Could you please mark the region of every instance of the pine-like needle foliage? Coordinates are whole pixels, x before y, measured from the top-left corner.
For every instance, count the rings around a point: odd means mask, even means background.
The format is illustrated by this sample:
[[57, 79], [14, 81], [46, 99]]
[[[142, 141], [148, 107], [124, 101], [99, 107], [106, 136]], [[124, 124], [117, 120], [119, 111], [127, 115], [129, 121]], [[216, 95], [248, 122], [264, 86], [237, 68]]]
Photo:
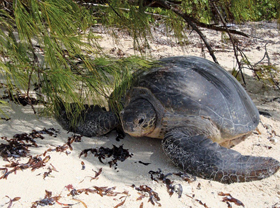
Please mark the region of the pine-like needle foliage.
[[[107, 57], [102, 52], [97, 42], [98, 38], [94, 34], [90, 32], [89, 28], [96, 24], [96, 17], [89, 13], [87, 9], [70, 0], [46, 0], [42, 1], [34, 0], [17, 0], [10, 4], [13, 7], [1, 7], [0, 12], [0, 76], [1, 82], [5, 84], [9, 91], [9, 95], [13, 96], [16, 90], [20, 89], [21, 93], [25, 93], [26, 98], [31, 100], [31, 92], [36, 93], [36, 97], [44, 103], [48, 110], [53, 110], [60, 98], [70, 102], [80, 103], [80, 111], [83, 107], [82, 103], [95, 103], [103, 101], [107, 99], [114, 88], [123, 80], [130, 80], [131, 72], [135, 69], [144, 66], [148, 63], [140, 58], [132, 57], [121, 59], [115, 59]], [[120, 95], [116, 95], [115, 99], [119, 99]]]

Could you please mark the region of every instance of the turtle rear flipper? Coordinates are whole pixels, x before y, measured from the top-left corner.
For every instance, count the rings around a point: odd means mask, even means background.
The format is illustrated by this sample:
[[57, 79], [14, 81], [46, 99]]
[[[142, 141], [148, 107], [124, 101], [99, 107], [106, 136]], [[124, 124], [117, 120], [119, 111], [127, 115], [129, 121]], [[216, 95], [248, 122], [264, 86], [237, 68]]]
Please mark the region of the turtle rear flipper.
[[117, 127], [120, 123], [118, 118], [113, 111], [107, 111], [103, 108], [97, 105], [93, 105], [89, 106], [84, 104], [84, 110], [81, 111], [79, 115], [77, 115], [73, 112], [78, 109], [78, 103], [70, 103], [70, 111], [72, 112], [67, 112], [65, 107], [60, 104], [59, 112], [56, 118], [58, 122], [65, 130], [81, 134], [88, 137], [105, 135]]
[[280, 163], [276, 160], [272, 158], [264, 157], [245, 156], [233, 150], [223, 147], [209, 139], [203, 135], [189, 136], [187, 129], [174, 129], [166, 134], [162, 144], [164, 152], [168, 155], [175, 164], [183, 168], [183, 170], [194, 175], [207, 179], [210, 179], [224, 183], [243, 182], [258, 180], [268, 177], [275, 173], [280, 168]]

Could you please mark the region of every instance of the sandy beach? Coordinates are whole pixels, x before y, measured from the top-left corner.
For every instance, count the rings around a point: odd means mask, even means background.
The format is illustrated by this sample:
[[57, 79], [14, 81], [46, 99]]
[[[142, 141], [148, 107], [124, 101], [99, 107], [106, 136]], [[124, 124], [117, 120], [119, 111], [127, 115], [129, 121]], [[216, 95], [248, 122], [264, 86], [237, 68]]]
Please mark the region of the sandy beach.
[[[73, 133], [63, 130], [54, 118], [42, 117], [34, 114], [31, 106], [22, 106], [10, 102], [10, 106], [2, 108], [10, 119], [6, 120], [0, 119], [0, 144], [7, 142], [2, 138], [12, 139], [14, 135], [26, 133], [30, 136], [33, 130], [40, 131], [44, 129], [50, 130], [37, 133], [45, 138], [35, 138], [37, 147], [30, 142], [28, 157], [15, 158], [14, 160], [20, 168], [4, 177], [6, 173], [15, 167], [5, 167], [9, 162], [0, 157], [0, 207], [40, 207], [46, 203], [50, 203], [46, 207], [103, 208], [114, 207], [132, 208], [150, 207], [177, 208], [204, 207], [219, 208], [236, 207], [259, 208], [280, 208], [280, 171], [268, 178], [258, 181], [244, 183], [224, 184], [199, 178], [185, 177], [180, 176], [180, 168], [175, 167], [162, 151], [160, 140], [148, 138], [134, 138], [127, 135], [124, 139], [117, 141], [115, 131], [106, 136], [89, 138], [76, 136], [78, 140], [73, 139]], [[245, 88], [262, 114], [260, 117], [261, 121], [256, 131], [243, 142], [233, 148], [244, 155], [250, 155], [272, 157], [280, 161], [280, 91], [274, 86], [266, 82], [256, 80], [250, 70], [245, 70], [246, 84]], [[253, 38], [240, 37], [240, 43], [251, 62], [256, 63], [262, 59], [265, 53], [265, 44], [272, 64], [280, 69], [280, 41], [276, 23], [266, 23], [262, 22], [236, 26], [237, 28], [255, 37]], [[193, 32], [189, 35], [189, 43], [182, 48], [173, 38], [160, 33], [160, 27], [155, 33], [150, 45], [150, 51], [154, 59], [171, 56], [184, 55], [193, 55], [207, 58], [212, 61], [205, 47], [202, 51], [202, 44], [197, 35]], [[230, 71], [236, 66], [233, 50], [230, 43], [222, 42], [220, 33], [213, 31], [202, 30], [207, 36], [216, 53], [217, 58], [221, 66]], [[124, 34], [116, 45], [113, 39], [97, 27], [95, 33], [102, 37], [100, 44], [107, 53], [120, 57], [134, 54], [132, 39]], [[83, 149], [94, 148], [99, 151], [101, 147], [112, 149], [114, 146], [126, 154], [125, 160], [114, 163], [112, 157], [103, 159], [95, 156], [90, 152], [79, 157]], [[35, 158], [40, 161], [40, 165], [34, 165], [29, 167], [22, 165]], [[267, 59], [263, 59], [263, 64], [267, 64]], [[171, 184], [167, 186], [166, 177]], [[68, 138], [72, 143], [67, 145]]]

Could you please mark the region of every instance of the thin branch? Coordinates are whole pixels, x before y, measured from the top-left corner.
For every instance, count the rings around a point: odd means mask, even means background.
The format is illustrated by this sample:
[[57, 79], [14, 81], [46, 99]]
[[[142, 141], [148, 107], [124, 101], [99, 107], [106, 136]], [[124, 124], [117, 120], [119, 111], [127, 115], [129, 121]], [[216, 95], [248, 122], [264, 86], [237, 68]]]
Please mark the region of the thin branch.
[[245, 53], [238, 47], [237, 48], [237, 49], [242, 57], [243, 60], [246, 60], [246, 64], [250, 70], [252, 70], [254, 74], [257, 78], [259, 81], [260, 79], [260, 78], [256, 72], [256, 69], [254, 69], [255, 65], [252, 65]]
[[[93, 3], [82, 3], [82, 5], [87, 5], [95, 7], [99, 7], [110, 8], [108, 7], [113, 8], [109, 5], [106, 5]], [[157, 14], [149, 12], [143, 12], [146, 14], [158, 17], [165, 17], [165, 18], [169, 16], [158, 14]], [[130, 9], [128, 8], [117, 8], [120, 10], [126, 11], [130, 11]], [[153, 1], [152, 3], [146, 6], [146, 7], [150, 7], [148, 6], [152, 5]]]
[[216, 57], [215, 58], [214, 52], [210, 45], [207, 41], [207, 40], [205, 36], [197, 26], [192, 20], [186, 13], [184, 13], [167, 1], [163, 0], [155, 0], [155, 2], [156, 2], [166, 9], [173, 11], [175, 13], [179, 16], [183, 18], [193, 29], [194, 30], [198, 33], [200, 37], [203, 41], [207, 48], [212, 58], [215, 63], [219, 64]]
[[[200, 27], [209, 29], [222, 32], [224, 31], [224, 32], [228, 30], [230, 33], [240, 35], [245, 37], [249, 37], [249, 35], [243, 32], [232, 29], [227, 29], [227, 27], [223, 27], [217, 26], [213, 24], [206, 24], [197, 20], [194, 18], [185, 13], [184, 14], [185, 18], [186, 18]], [[165, 5], [171, 5], [178, 6], [178, 4], [176, 4], [163, 0], [155, 0], [146, 6], [144, 7], [149, 7], [156, 3], [157, 3], [163, 8], [170, 10], [168, 7], [167, 9]], [[83, 3], [77, 2], [78, 4], [85, 5], [93, 6], [98, 7], [109, 7], [109, 5], [100, 4], [92, 3]], [[148, 12], [143, 12], [146, 14], [147, 14], [160, 17], [164, 17], [166, 18], [168, 16], [164, 15], [156, 14]], [[136, 6], [138, 5], [138, 1], [134, 1], [132, 0], [131, 3], [132, 4]], [[130, 9], [126, 8], [118, 8], [121, 10], [126, 11], [130, 11]]]
[[[267, 51], [267, 47], [266, 47], [268, 43], [266, 43], [265, 46], [265, 56], [267, 57], [268, 61], [268, 66], [271, 66], [270, 58]], [[270, 69], [269, 71], [271, 79], [276, 87], [279, 89], [280, 89], [280, 88], [277, 83], [274, 79], [272, 74]]]
[[228, 29], [228, 27], [227, 26], [221, 27], [211, 24], [207, 24], [200, 22], [197, 20], [189, 16], [188, 18], [192, 21], [197, 25], [203, 28], [205, 28], [217, 31], [223, 32], [228, 31], [232, 34], [235, 34], [247, 37], [249, 37], [249, 35], [240, 31], [239, 31], [232, 29]]
[[218, 15], [221, 21], [225, 27], [226, 31], [229, 36], [231, 42], [233, 46], [234, 54], [238, 65], [239, 71], [241, 74], [242, 79], [245, 85], [246, 85], [245, 79], [242, 71], [242, 66], [239, 60], [238, 55], [237, 47], [235, 43], [235, 41], [231, 34], [229, 30], [226, 26], [226, 23], [224, 19], [216, 5], [215, 2], [211, 1], [210, 0], [210, 4], [212, 4]]
[[28, 101], [31, 106], [33, 110], [34, 114], [36, 114], [36, 111], [31, 100], [30, 96], [29, 92], [30, 94], [31, 83], [32, 75], [36, 67], [37, 69], [38, 67], [39, 60], [38, 57], [35, 52], [34, 49], [31, 39], [28, 37], [29, 44], [31, 45], [31, 49], [33, 56], [32, 70], [30, 71], [28, 80], [28, 84], [27, 95]]

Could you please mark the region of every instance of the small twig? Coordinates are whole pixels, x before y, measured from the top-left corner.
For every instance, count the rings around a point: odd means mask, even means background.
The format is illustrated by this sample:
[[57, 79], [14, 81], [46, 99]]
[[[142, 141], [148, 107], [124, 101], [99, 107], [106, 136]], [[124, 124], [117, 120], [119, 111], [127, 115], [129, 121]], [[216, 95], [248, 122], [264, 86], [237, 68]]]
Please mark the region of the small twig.
[[[264, 60], [267, 55], [267, 48], [266, 47], [268, 43], [266, 43], [265, 46], [265, 51], [264, 55], [262, 59], [253, 65], [255, 66], [262, 62]], [[270, 61], [269, 62], [270, 64]]]
[[[265, 46], [265, 56], [267, 57], [268, 61], [268, 66], [271, 66], [270, 58], [267, 51], [267, 47], [266, 47], [268, 43], [266, 43]], [[277, 83], [274, 79], [272, 74], [271, 71], [272, 70], [269, 71], [271, 79], [276, 87], [279, 89], [280, 89], [280, 88]]]
[[36, 111], [33, 105], [29, 95], [30, 90], [31, 82], [32, 75], [35, 69], [36, 65], [38, 65], [39, 62], [38, 57], [35, 52], [34, 49], [32, 42], [30, 38], [28, 38], [28, 40], [30, 44], [32, 49], [31, 49], [33, 56], [33, 64], [32, 69], [29, 75], [28, 82], [27, 96], [29, 103], [31, 106], [34, 113], [35, 115], [36, 113]]
[[[107, 5], [92, 3], [82, 3], [82, 5], [87, 5], [95, 7], [101, 7], [108, 8], [111, 6]], [[165, 17], [165, 18], [169, 16], [158, 14], [157, 14], [149, 12], [143, 12], [146, 14], [151, 15], [157, 17]], [[120, 10], [126, 11], [130, 11], [130, 9], [126, 8], [117, 8]], [[149, 7], [155, 2], [151, 2], [150, 4], [145, 7]]]
[[228, 34], [230, 39], [233, 46], [234, 54], [238, 65], [239, 71], [241, 74], [242, 79], [245, 85], [246, 85], [245, 79], [242, 71], [242, 66], [238, 58], [238, 54], [237, 47], [235, 43], [235, 41], [228, 29], [225, 21], [219, 10], [216, 5], [215, 2], [211, 1], [210, 0], [210, 4], [212, 4], [218, 15], [226, 30], [227, 34]]
[[248, 58], [245, 54], [241, 49], [240, 50], [238, 46], [237, 49], [244, 60], [246, 60], [247, 64], [249, 68], [249, 69], [253, 71], [255, 76], [256, 76], [259, 81], [260, 79], [260, 78], [256, 72], [255, 68], [254, 70], [255, 65], [252, 65]]

